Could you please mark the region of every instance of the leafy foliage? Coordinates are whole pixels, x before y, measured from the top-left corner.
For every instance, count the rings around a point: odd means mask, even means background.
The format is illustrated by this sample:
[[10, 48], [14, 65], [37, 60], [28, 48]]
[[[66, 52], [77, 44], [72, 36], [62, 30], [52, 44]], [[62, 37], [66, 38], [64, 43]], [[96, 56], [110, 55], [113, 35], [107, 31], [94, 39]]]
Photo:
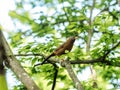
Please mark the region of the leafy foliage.
[[[48, 81], [47, 85], [51, 85], [52, 84], [54, 69], [52, 65], [45, 65], [35, 68], [32, 67], [35, 63], [40, 62], [44, 60], [44, 55], [46, 56], [48, 55], [68, 37], [76, 35], [80, 37], [77, 39], [72, 52], [68, 55], [70, 58], [70, 60], [80, 60], [93, 59], [93, 60], [102, 56], [110, 49], [116, 44], [120, 41], [120, 27], [119, 22], [118, 20], [120, 16], [120, 12], [117, 9], [118, 5], [117, 0], [99, 0], [101, 1], [93, 0], [57, 0], [35, 0], [37, 1], [32, 0], [28, 1], [29, 0], [19, 0], [19, 2], [16, 0], [16, 10], [10, 12], [9, 14], [16, 24], [16, 25], [17, 29], [15, 33], [10, 34], [10, 38], [12, 47], [17, 48], [19, 54], [35, 54], [39, 53], [41, 55], [39, 56], [31, 56], [25, 57], [27, 56], [20, 57], [20, 60], [23, 65], [27, 68], [26, 70], [35, 78], [41, 78], [40, 80], [36, 79], [37, 84], [43, 86], [43, 88], [50, 88], [43, 85], [41, 83]], [[114, 88], [119, 84], [115, 81], [120, 79], [119, 78], [119, 73], [120, 75], [119, 68], [118, 68], [115, 63], [119, 63], [120, 58], [119, 53], [120, 55], [120, 45], [113, 50], [107, 55], [106, 60], [110, 61], [116, 65], [110, 66], [106, 66], [108, 65], [101, 63], [97, 63], [93, 65], [96, 71], [98, 79], [98, 90], [103, 90], [107, 89], [107, 85], [113, 85], [113, 89]], [[59, 68], [59, 71], [57, 79], [57, 90], [67, 90], [71, 88], [74, 88], [73, 84], [66, 72], [64, 68]], [[77, 74], [82, 72], [89, 65], [83, 65], [75, 64], [77, 65], [73, 65], [73, 70], [74, 68]], [[85, 86], [85, 90], [90, 90], [93, 88], [91, 84], [91, 80], [88, 79], [88, 82], [84, 81], [81, 83]], [[88, 43], [87, 43], [89, 39], [89, 33], [91, 31], [92, 36], [90, 47], [90, 49], [87, 53], [86, 48]], [[59, 87], [59, 85], [62, 81], [64, 86], [63, 88]], [[17, 27], [18, 26], [19, 22], [23, 27]], [[99, 84], [102, 83], [105, 82], [104, 84]], [[92, 2], [97, 1], [94, 3]], [[89, 51], [89, 56], [88, 54]]]

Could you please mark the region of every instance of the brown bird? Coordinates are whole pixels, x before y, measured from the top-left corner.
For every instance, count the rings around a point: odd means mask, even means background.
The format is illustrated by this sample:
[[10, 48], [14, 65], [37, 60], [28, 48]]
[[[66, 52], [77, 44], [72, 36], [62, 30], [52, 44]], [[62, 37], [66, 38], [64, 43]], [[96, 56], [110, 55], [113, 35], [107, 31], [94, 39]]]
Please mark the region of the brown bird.
[[63, 54], [65, 54], [65, 52], [66, 50], [70, 52], [72, 48], [75, 41], [76, 37], [72, 36], [74, 37], [71, 37], [64, 43], [60, 46], [51, 54], [40, 64], [36, 64], [35, 66], [44, 64], [50, 57], [55, 56], [59, 56]]

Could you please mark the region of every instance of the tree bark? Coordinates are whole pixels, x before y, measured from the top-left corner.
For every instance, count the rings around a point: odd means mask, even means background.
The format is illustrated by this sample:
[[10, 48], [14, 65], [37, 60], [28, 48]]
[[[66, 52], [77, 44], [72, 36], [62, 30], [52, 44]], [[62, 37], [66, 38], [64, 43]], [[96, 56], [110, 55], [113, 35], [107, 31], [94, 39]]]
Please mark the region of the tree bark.
[[15, 73], [18, 78], [25, 86], [28, 90], [40, 90], [40, 89], [35, 83], [32, 79], [24, 69], [13, 54], [4, 36], [1, 30], [0, 31], [0, 38], [1, 36], [0, 40], [2, 43], [2, 47], [3, 47], [5, 51], [4, 56], [6, 56], [6, 60], [4, 62], [8, 64], [11, 70]]
[[78, 90], [84, 90], [84, 89], [81, 83], [78, 79], [73, 70], [69, 61], [70, 60], [66, 60], [63, 62], [65, 66], [70, 77], [75, 85], [75, 86], [77, 89]]

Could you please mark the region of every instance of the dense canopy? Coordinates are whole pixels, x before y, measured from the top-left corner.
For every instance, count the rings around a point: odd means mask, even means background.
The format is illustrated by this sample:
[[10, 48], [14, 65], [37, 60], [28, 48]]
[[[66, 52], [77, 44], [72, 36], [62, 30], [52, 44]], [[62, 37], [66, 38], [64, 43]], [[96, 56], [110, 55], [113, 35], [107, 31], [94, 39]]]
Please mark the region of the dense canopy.
[[[70, 63], [67, 64], [71, 67], [70, 69], [74, 71], [75, 75], [79, 81], [80, 85], [86, 90], [93, 90], [93, 88], [98, 88], [95, 90], [104, 90], [111, 89], [111, 90], [119, 88], [120, 84], [120, 69], [119, 71], [120, 65], [120, 9], [119, 0], [15, 0], [16, 6], [15, 10], [9, 12], [9, 14], [13, 20], [16, 29], [12, 31], [14, 32], [9, 32], [9, 38], [11, 47], [13, 52], [15, 56], [30, 76], [36, 82], [37, 86], [43, 90], [50, 90], [54, 82], [54, 78], [55, 76], [56, 70], [58, 71], [55, 90], [76, 90], [75, 88], [82, 90], [77, 87], [75, 81], [71, 78], [75, 76], [70, 76], [69, 70], [65, 62], [66, 58]], [[67, 40], [70, 36], [78, 36], [75, 42], [71, 52], [60, 56], [61, 57], [55, 56], [48, 60], [54, 64], [46, 63], [40, 66], [34, 67], [34, 65], [41, 62], [49, 55], [60, 45]], [[20, 84], [12, 88], [19, 90], [24, 90], [21, 88], [25, 88], [24, 84]]]

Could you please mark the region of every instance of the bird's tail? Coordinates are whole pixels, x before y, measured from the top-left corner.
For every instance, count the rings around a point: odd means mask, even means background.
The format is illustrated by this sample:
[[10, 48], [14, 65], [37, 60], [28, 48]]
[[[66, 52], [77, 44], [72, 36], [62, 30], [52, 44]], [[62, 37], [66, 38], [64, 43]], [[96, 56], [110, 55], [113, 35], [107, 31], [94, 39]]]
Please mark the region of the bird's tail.
[[54, 56], [54, 53], [53, 53], [46, 58], [45, 59], [42, 63], [39, 63], [33, 66], [36, 66], [44, 64], [50, 57]]
[[41, 64], [41, 65], [45, 63], [50, 57], [54, 56], [54, 53], [53, 53], [47, 57]]

